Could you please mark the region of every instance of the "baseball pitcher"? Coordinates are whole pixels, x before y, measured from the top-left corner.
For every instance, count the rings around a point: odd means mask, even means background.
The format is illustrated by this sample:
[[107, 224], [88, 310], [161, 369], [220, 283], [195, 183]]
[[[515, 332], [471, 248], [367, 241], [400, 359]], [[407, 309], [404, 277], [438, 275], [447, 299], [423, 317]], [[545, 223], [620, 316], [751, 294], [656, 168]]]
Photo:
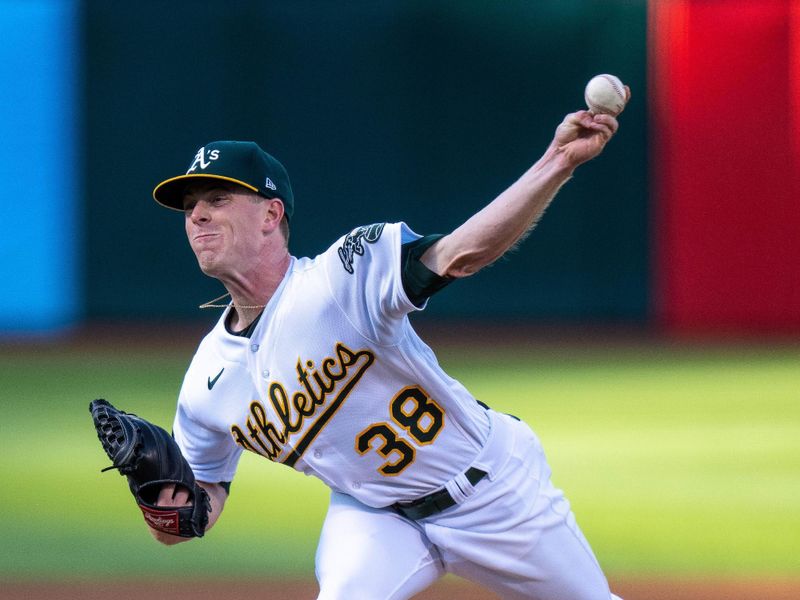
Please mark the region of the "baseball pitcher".
[[402, 222], [359, 226], [339, 237], [327, 250], [312, 258], [293, 257], [287, 247], [295, 199], [284, 166], [253, 142], [221, 141], [206, 144], [194, 153], [187, 172], [157, 184], [153, 196], [160, 205], [183, 212], [188, 240], [203, 273], [222, 282], [231, 298], [208, 303], [223, 309], [218, 322], [200, 343], [180, 389], [172, 435], [142, 418], [119, 410], [103, 399], [89, 405], [98, 435], [114, 467], [125, 475], [152, 535], [166, 545], [202, 537], [221, 516], [243, 450], [321, 479], [332, 492], [318, 547], [315, 566], [322, 600], [398, 600], [412, 597], [448, 572], [473, 580], [506, 599], [605, 600], [615, 597], [562, 492], [551, 484], [549, 467], [537, 436], [523, 421], [490, 409], [441, 369], [433, 352], [412, 329], [408, 314], [423, 309], [436, 291], [493, 263], [527, 234], [577, 167], [600, 153], [619, 127], [615, 116], [579, 111], [565, 116], [543, 156], [509, 188], [448, 235], [419, 235]]

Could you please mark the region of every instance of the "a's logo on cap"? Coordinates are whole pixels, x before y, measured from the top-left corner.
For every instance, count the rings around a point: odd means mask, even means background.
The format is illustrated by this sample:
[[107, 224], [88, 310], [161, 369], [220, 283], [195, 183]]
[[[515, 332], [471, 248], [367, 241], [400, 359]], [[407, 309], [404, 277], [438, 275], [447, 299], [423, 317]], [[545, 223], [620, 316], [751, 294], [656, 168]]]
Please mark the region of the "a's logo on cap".
[[274, 191], [278, 189], [277, 188], [273, 181], [268, 177], [267, 176], [265, 183], [265, 187]]
[[210, 166], [211, 162], [218, 159], [220, 151], [215, 149], [208, 152], [208, 156], [206, 157], [205, 147], [201, 147], [196, 154], [191, 165], [187, 171], [187, 174], [193, 172], [199, 167], [203, 170]]

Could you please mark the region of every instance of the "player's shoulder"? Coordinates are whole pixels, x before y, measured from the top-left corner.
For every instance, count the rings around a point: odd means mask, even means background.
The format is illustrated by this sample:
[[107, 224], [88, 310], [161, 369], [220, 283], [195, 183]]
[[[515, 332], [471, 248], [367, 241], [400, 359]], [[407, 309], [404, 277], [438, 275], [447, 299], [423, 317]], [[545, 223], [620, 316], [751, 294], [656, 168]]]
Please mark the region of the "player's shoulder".
[[390, 253], [399, 248], [401, 244], [419, 237], [403, 222], [381, 222], [356, 227], [338, 238], [327, 250], [324, 254], [328, 259], [336, 260], [346, 272], [352, 274], [360, 257], [382, 253]]
[[[354, 263], [357, 256], [363, 256], [366, 252], [368, 248], [367, 244], [375, 244], [379, 242], [387, 228], [385, 223], [374, 224], [356, 227], [348, 233], [340, 238], [336, 245], [336, 253], [344, 269], [349, 273], [353, 273]], [[391, 226], [389, 229], [391, 233]]]

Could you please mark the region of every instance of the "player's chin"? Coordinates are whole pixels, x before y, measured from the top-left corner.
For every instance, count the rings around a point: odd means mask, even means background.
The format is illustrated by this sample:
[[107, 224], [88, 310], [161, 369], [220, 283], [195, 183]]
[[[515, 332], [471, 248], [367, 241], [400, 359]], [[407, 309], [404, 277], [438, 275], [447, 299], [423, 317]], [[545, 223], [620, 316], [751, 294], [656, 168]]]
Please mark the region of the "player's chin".
[[202, 251], [200, 252], [196, 252], [196, 256], [200, 270], [206, 275], [212, 277], [217, 277], [221, 272], [221, 262], [217, 254], [209, 251]]

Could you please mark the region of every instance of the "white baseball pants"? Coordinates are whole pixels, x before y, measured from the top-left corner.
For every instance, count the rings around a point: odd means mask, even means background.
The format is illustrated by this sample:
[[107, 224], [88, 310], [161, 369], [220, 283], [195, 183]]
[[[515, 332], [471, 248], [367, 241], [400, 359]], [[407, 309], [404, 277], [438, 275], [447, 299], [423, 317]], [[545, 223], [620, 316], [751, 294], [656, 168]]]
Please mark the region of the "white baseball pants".
[[486, 471], [489, 475], [472, 487], [462, 476], [458, 486], [447, 486], [449, 490], [466, 489], [466, 493], [456, 498], [458, 504], [438, 514], [415, 522], [402, 517], [392, 510], [371, 508], [344, 494], [333, 492], [317, 550], [316, 567], [320, 590], [318, 600], [401, 600], [411, 598], [449, 571], [486, 587], [503, 599], [568, 600], [609, 600], [616, 597], [610, 593], [606, 579], [588, 543], [579, 529], [567, 499], [550, 481], [550, 470], [538, 438], [527, 425], [506, 415], [491, 411], [492, 429], [489, 439], [473, 465]]

